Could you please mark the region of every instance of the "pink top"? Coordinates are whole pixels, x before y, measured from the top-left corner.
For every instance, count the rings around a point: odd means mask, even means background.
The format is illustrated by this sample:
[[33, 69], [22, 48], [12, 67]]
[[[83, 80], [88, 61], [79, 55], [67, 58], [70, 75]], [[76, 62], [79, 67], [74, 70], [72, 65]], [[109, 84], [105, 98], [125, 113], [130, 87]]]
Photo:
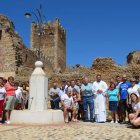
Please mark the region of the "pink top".
[[14, 96], [15, 94], [15, 92], [16, 88], [12, 86], [8, 83], [7, 82], [5, 86], [6, 92], [6, 96]]

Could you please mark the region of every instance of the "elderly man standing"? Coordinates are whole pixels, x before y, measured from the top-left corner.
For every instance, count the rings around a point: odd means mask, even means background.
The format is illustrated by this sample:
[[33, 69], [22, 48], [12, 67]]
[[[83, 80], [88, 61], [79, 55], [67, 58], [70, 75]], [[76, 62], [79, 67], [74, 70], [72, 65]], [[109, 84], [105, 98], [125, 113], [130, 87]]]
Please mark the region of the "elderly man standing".
[[89, 105], [90, 115], [90, 120], [92, 123], [94, 121], [93, 117], [94, 105], [93, 95], [92, 88], [92, 84], [88, 82], [88, 78], [86, 77], [84, 77], [83, 80], [83, 84], [81, 86], [81, 91], [83, 104], [85, 117], [85, 122], [88, 122], [89, 121], [88, 118], [88, 107]]
[[93, 90], [92, 88], [94, 95], [95, 93], [95, 102], [94, 100], [95, 104], [94, 102], [95, 110], [95, 121], [98, 122], [106, 122], [106, 95], [108, 87], [106, 83], [100, 79], [103, 79], [101, 78], [101, 74], [99, 74], [96, 76], [96, 80], [93, 84]]

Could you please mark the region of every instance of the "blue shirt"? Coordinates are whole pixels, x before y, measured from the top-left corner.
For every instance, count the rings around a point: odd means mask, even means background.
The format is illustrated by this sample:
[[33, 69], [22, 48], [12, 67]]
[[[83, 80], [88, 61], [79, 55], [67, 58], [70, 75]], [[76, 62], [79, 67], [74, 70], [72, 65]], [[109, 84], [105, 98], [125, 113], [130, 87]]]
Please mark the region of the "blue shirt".
[[115, 90], [108, 90], [108, 92], [107, 92], [109, 97], [109, 101], [118, 101], [118, 94], [119, 90], [117, 89], [113, 89]]
[[120, 94], [120, 99], [126, 99], [127, 98], [128, 90], [127, 92], [128, 88], [132, 87], [131, 86], [131, 83], [127, 81], [122, 83], [121, 82], [119, 90]]

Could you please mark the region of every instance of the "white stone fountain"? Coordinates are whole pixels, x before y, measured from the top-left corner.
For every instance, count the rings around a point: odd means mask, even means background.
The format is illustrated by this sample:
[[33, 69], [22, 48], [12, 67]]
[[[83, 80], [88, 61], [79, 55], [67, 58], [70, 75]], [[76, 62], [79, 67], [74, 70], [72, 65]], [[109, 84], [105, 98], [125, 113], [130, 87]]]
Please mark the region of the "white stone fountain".
[[47, 104], [48, 100], [48, 79], [45, 73], [42, 68], [43, 67], [43, 63], [40, 61], [36, 61], [35, 64], [35, 69], [32, 74], [30, 79], [29, 102], [28, 110], [14, 110], [12, 111], [10, 119], [11, 123], [22, 124], [46, 124], [55, 123], [64, 122], [63, 112], [60, 110], [56, 110], [48, 109]]

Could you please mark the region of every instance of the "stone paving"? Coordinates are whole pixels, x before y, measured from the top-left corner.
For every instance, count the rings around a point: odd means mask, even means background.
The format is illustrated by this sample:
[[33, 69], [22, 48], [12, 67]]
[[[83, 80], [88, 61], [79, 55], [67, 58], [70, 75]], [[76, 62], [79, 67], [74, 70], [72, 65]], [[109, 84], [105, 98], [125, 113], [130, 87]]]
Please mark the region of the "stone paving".
[[139, 140], [140, 138], [140, 129], [136, 129], [128, 128], [124, 125], [114, 124], [104, 123], [106, 124], [89, 123], [79, 122], [77, 123], [71, 122], [68, 124], [62, 124], [42, 125], [0, 125], [0, 140], [113, 140]]

